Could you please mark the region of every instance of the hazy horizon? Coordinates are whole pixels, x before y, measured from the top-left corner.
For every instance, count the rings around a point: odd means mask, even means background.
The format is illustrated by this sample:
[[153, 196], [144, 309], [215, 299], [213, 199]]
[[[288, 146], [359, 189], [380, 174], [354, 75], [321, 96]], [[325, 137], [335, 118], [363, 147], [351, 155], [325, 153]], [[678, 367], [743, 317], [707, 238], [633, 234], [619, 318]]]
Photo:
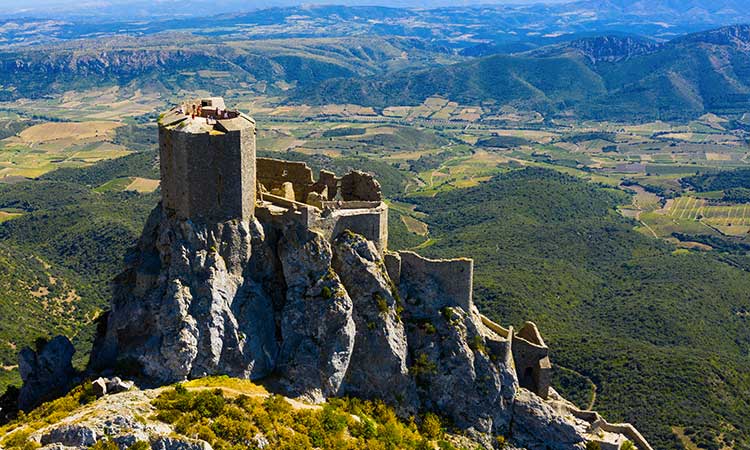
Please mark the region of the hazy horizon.
[[[91, 16], [100, 13], [105, 14], [123, 8], [128, 8], [127, 15], [147, 16], [153, 13], [159, 15], [162, 8], [176, 4], [184, 4], [185, 0], [91, 0], [87, 1], [67, 0], [32, 0], [20, 5], [16, 1], [0, 0], [0, 14], [8, 16], [34, 16], [58, 14], [67, 14]], [[233, 0], [226, 0], [218, 4], [214, 1], [200, 0], [190, 0], [195, 5], [211, 5], [214, 12], [219, 13], [228, 9], [248, 10], [307, 5], [381, 6], [388, 7], [416, 7], [421, 8], [455, 6], [519, 4], [564, 3], [572, 0], [465, 0], [461, 1], [439, 0], [323, 0], [309, 1], [287, 0], [251, 0], [247, 1]]]

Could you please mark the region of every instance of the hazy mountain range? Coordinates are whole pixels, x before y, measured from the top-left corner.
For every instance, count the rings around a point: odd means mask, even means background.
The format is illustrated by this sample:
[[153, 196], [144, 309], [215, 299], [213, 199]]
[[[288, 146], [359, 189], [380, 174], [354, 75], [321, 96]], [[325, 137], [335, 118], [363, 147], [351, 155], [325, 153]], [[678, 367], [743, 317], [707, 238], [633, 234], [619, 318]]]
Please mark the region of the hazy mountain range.
[[325, 103], [348, 102], [374, 106], [393, 104], [418, 104], [435, 94], [468, 104], [487, 102], [510, 104], [552, 112], [574, 112], [583, 117], [648, 117], [669, 118], [686, 117], [707, 112], [726, 113], [739, 113], [750, 108], [750, 26], [743, 25], [692, 34], [664, 43], [659, 43], [641, 38], [609, 36], [577, 40], [520, 54], [499, 54], [459, 64], [403, 73], [382, 78], [362, 77], [343, 80], [329, 80], [298, 93], [297, 99], [302, 102]]
[[501, 51], [519, 51], [577, 37], [616, 33], [637, 34], [666, 41], [682, 34], [750, 21], [750, 11], [743, 0], [693, 0], [682, 2], [673, 0], [637, 1], [613, 0], [586, 0], [562, 3], [549, 2], [529, 4], [487, 4], [475, 1], [463, 3], [414, 0], [336, 2], [350, 5], [299, 5], [292, 1], [283, 0], [267, 3], [252, 1], [169, 0], [124, 2], [113, 0], [60, 4], [53, 2], [0, 6], [0, 44], [23, 44], [119, 34], [142, 35], [175, 30], [208, 34], [220, 31], [223, 36], [240, 35], [261, 38], [300, 36], [384, 35], [415, 36], [444, 42], [463, 48], [481, 44], [497, 45]]

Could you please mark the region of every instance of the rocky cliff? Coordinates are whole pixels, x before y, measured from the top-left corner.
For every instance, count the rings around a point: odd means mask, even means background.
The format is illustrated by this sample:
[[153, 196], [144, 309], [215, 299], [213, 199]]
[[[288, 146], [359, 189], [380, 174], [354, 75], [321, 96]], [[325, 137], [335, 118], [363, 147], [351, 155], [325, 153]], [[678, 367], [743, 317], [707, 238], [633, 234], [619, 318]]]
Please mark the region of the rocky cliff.
[[[551, 390], [550, 399], [544, 399], [519, 385], [511, 343], [535, 346], [517, 336], [482, 317], [470, 299], [471, 260], [431, 261], [412, 253], [382, 255], [372, 242], [347, 230], [330, 239], [294, 219], [267, 222], [234, 220], [205, 224], [179, 219], [158, 205], [150, 215], [136, 248], [126, 257], [126, 270], [114, 280], [112, 306], [101, 327], [93, 349], [88, 375], [128, 371], [145, 388], [218, 374], [260, 381], [289, 397], [315, 404], [339, 395], [383, 400], [404, 417], [434, 411], [475, 442], [489, 448], [497, 445], [496, 436], [509, 437], [516, 446], [531, 449], [581, 449], [607, 422], [581, 419], [572, 407]], [[103, 415], [89, 411], [93, 420], [83, 421], [76, 415], [38, 431], [31, 437], [50, 448], [86, 448], [101, 439], [115, 439], [124, 450], [134, 439], [151, 441], [152, 448], [187, 448], [171, 437], [175, 430], [156, 424], [141, 426], [130, 411], [111, 412], [119, 408], [103, 400]], [[48, 397], [57, 382], [76, 378], [69, 364], [71, 353], [67, 343], [57, 340], [48, 348], [24, 354], [30, 370], [24, 371], [23, 407]], [[93, 387], [101, 396], [112, 381], [97, 380]], [[436, 269], [443, 270], [440, 279], [433, 277]], [[168, 436], [176, 446], [164, 446]], [[194, 448], [211, 448], [205, 441]], [[620, 432], [610, 441], [624, 438]]]
[[[507, 358], [507, 349], [493, 353], [490, 341], [500, 339], [485, 325], [473, 304], [456, 305], [434, 285], [406, 279], [397, 284], [391, 279], [382, 256], [371, 241], [347, 231], [329, 242], [319, 233], [293, 221], [271, 223], [232, 221], [205, 225], [178, 219], [159, 206], [151, 214], [136, 248], [126, 258], [127, 269], [115, 280], [111, 309], [97, 339], [91, 360], [91, 373], [119, 368], [136, 368], [141, 378], [157, 385], [217, 374], [268, 381], [288, 395], [317, 403], [335, 395], [383, 399], [404, 416], [433, 410], [490, 447], [494, 435], [509, 435], [515, 422], [525, 427], [516, 439], [533, 444], [534, 437], [528, 423], [546, 424], [535, 416], [556, 417], [555, 412], [534, 407], [534, 395], [519, 388], [512, 359]], [[549, 433], [543, 444], [551, 448], [577, 448], [585, 439], [571, 425], [566, 432]]]
[[[372, 242], [352, 233], [343, 233], [330, 243], [315, 231], [289, 221], [284, 227], [237, 221], [203, 225], [170, 217], [160, 206], [151, 215], [136, 249], [128, 258], [128, 268], [115, 280], [113, 301], [105, 332], [96, 343], [91, 366], [98, 369], [137, 364], [145, 377], [165, 383], [215, 374], [257, 379], [273, 376], [290, 396], [319, 401], [331, 396], [349, 395], [384, 399], [406, 414], [427, 408], [448, 413], [460, 426], [488, 434], [507, 432], [510, 407], [517, 385], [513, 369], [469, 345], [481, 341], [484, 328], [476, 310], [455, 309], [449, 321], [441, 312], [439, 294], [426, 287], [404, 301], [387, 272], [381, 256]], [[417, 324], [432, 324], [428, 332]]]

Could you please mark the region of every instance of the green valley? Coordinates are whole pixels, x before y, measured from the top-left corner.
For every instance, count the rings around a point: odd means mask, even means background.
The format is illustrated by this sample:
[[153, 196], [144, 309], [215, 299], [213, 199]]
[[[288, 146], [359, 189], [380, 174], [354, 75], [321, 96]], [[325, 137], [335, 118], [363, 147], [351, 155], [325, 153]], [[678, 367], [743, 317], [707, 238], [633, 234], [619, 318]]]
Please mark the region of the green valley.
[[[730, 25], [725, 19], [698, 23], [686, 10], [663, 24], [643, 19], [655, 13], [616, 1], [618, 13], [602, 14], [600, 2], [575, 3], [601, 12], [596, 18], [580, 19], [559, 5], [415, 8], [320, 6], [280, 8], [209, 18], [201, 25], [189, 18], [109, 22], [41, 22], [13, 17], [0, 24], [0, 241], [0, 393], [20, 383], [17, 351], [60, 333], [70, 337], [76, 349], [75, 366], [85, 367], [96, 327], [111, 298], [110, 282], [120, 271], [151, 210], [160, 201], [157, 120], [177, 99], [221, 95], [257, 120], [257, 156], [306, 162], [316, 172], [361, 170], [375, 175], [388, 205], [389, 244], [392, 250], [414, 250], [433, 258], [474, 257], [474, 299], [485, 316], [519, 330], [527, 319], [536, 323], [550, 348], [554, 389], [583, 409], [597, 409], [612, 422], [632, 422], [657, 450], [729, 450], [750, 448], [750, 178], [750, 25]], [[153, 401], [162, 420], [193, 436], [204, 432], [219, 449], [241, 444], [221, 423], [251, 419], [252, 428], [283, 427], [306, 448], [351, 448], [369, 442], [375, 448], [448, 448], [442, 428], [428, 432], [379, 403], [349, 399], [333, 400], [321, 410], [293, 410], [271, 395], [263, 401], [210, 390], [241, 381], [222, 378], [214, 385], [161, 388]], [[707, 12], [700, 17], [745, 17], [732, 0]], [[209, 418], [192, 408], [201, 401], [220, 403], [223, 409]], [[60, 407], [86, 407], [80, 387]], [[280, 414], [270, 422], [252, 422], [251, 413], [262, 417], [275, 407]], [[682, 2], [660, 2], [661, 11], [682, 11]], [[315, 439], [299, 437], [314, 429]], [[364, 414], [366, 423], [349, 417]]]

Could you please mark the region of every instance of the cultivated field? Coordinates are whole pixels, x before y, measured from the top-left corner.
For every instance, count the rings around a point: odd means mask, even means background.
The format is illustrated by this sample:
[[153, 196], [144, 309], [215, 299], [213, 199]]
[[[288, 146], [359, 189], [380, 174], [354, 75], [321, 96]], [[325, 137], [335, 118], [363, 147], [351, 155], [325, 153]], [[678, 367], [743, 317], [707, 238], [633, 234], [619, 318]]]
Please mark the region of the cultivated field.
[[681, 197], [667, 202], [666, 213], [669, 217], [684, 220], [689, 220], [700, 221], [728, 235], [741, 236], [747, 235], [750, 230], [750, 209], [747, 204], [714, 204], [705, 199], [692, 197]]
[[58, 167], [76, 167], [90, 164], [105, 159], [115, 158], [130, 153], [125, 147], [112, 143], [116, 128], [122, 125], [118, 122], [106, 121], [91, 121], [87, 122], [50, 122], [38, 124], [25, 129], [16, 135], [0, 140], [0, 178], [21, 176], [31, 178], [37, 177]]

